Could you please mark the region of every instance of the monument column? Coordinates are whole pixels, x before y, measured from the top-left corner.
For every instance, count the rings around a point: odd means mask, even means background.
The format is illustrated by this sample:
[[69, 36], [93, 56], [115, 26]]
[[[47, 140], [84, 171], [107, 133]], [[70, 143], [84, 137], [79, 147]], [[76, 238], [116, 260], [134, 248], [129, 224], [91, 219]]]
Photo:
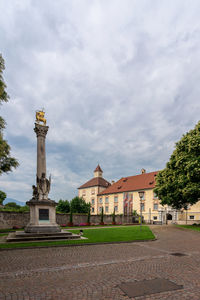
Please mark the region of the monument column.
[[68, 239], [80, 239], [80, 235], [73, 234], [70, 232], [63, 230], [61, 231], [60, 227], [56, 222], [56, 207], [57, 203], [49, 198], [48, 199], [48, 195], [50, 190], [51, 182], [51, 177], [47, 180], [46, 173], [46, 160], [45, 141], [46, 135], [48, 131], [49, 126], [46, 126], [45, 112], [43, 110], [39, 111], [36, 111], [36, 118], [34, 130], [36, 134], [37, 138], [37, 164], [36, 185], [32, 185], [33, 192], [32, 197], [26, 204], [30, 207], [30, 220], [26, 227], [24, 231], [17, 231], [15, 234], [11, 233], [7, 238], [7, 242], [18, 241], [28, 241], [32, 240], [37, 241], [41, 240]]
[[[46, 174], [46, 158], [45, 139], [49, 128], [46, 124], [46, 120], [44, 117], [44, 111], [36, 111], [36, 120], [34, 130], [36, 134], [37, 140], [37, 164], [36, 185], [32, 185], [33, 191], [33, 196], [31, 200], [26, 203], [30, 208], [30, 223], [26, 226], [25, 231], [27, 233], [41, 233], [60, 232], [61, 230], [56, 221], [56, 212], [55, 208], [57, 203], [47, 197], [49, 193], [51, 184], [51, 178], [47, 179]], [[44, 124], [40, 124], [41, 121]]]
[[46, 177], [46, 156], [45, 141], [46, 135], [49, 127], [44, 125], [41, 125], [37, 123], [35, 123], [35, 127], [34, 130], [36, 134], [37, 138], [37, 177], [40, 178], [42, 177], [42, 173], [44, 173]]

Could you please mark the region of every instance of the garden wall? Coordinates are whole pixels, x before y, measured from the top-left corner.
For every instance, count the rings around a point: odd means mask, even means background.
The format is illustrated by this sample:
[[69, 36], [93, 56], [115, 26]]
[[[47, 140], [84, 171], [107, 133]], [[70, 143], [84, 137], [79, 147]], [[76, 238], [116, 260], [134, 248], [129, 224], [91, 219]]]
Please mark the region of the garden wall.
[[[10, 212], [0, 211], [0, 228], [12, 228], [13, 226], [17, 226], [21, 228], [26, 226], [28, 224], [29, 220], [29, 212]], [[69, 222], [70, 218], [69, 214], [56, 214], [56, 219], [58, 224], [61, 225], [67, 224]], [[76, 225], [87, 222], [87, 215], [81, 214], [73, 214], [73, 223]], [[128, 223], [132, 223], [132, 218], [134, 217], [130, 216], [124, 217], [125, 216], [116, 215], [115, 219], [116, 223], [123, 223], [121, 224]], [[100, 218], [102, 218], [98, 215], [91, 215], [90, 222], [94, 224], [99, 224], [100, 222]], [[105, 215], [104, 218], [104, 223], [107, 224], [111, 224], [112, 222], [112, 215]]]

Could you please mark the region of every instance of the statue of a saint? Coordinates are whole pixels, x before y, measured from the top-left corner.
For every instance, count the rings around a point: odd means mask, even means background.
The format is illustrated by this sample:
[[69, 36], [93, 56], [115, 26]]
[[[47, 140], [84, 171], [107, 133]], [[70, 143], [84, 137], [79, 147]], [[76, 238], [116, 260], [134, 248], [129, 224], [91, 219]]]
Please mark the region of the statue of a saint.
[[42, 174], [41, 178], [37, 177], [37, 185], [40, 193], [41, 191], [43, 198], [48, 198], [48, 194], [50, 190], [51, 182], [51, 177], [50, 175], [49, 180], [46, 178], [45, 173], [42, 173]]
[[32, 185], [33, 193], [33, 198], [35, 199], [39, 199], [39, 195], [38, 188], [34, 185]]

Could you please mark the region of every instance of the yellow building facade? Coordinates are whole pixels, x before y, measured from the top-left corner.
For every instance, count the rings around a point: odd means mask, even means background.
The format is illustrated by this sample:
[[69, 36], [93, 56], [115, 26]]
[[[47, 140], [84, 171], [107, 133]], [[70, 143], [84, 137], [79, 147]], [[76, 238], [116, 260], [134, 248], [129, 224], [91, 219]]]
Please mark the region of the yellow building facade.
[[[168, 206], [162, 206], [159, 200], [156, 196], [153, 190], [155, 186], [156, 177], [158, 173], [158, 171], [148, 173], [143, 169], [141, 170], [141, 174], [122, 178], [115, 183], [111, 184], [101, 176], [103, 172], [98, 165], [94, 172], [94, 178], [90, 180], [80, 187], [79, 188], [79, 196], [83, 198], [87, 203], [91, 203], [91, 214], [95, 215], [101, 213], [102, 207], [104, 211], [104, 214], [111, 215], [115, 211], [116, 214], [133, 215], [133, 211], [140, 215], [140, 207], [142, 210], [142, 214], [145, 222], [149, 223], [168, 224], [172, 223], [185, 224], [187, 221], [187, 224], [200, 223], [200, 200], [193, 206], [189, 207], [187, 211], [182, 210], [178, 211]], [[140, 199], [139, 194], [140, 190], [144, 192], [144, 196], [142, 200]]]

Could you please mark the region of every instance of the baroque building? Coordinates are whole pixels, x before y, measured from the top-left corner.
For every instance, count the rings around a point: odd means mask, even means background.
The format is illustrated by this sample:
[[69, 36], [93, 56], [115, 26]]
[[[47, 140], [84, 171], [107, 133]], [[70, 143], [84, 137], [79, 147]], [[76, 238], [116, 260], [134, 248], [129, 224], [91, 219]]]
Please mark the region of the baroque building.
[[[79, 192], [79, 196], [83, 198], [87, 203], [91, 203], [91, 214], [95, 215], [101, 213], [102, 207], [105, 214], [110, 215], [115, 211], [116, 214], [123, 214], [124, 216], [133, 215], [134, 210], [138, 214], [140, 214], [140, 207], [141, 207], [144, 220], [148, 223], [155, 223], [166, 224], [173, 223], [186, 224], [200, 223], [200, 200], [194, 206], [189, 206], [187, 211], [182, 209], [178, 211], [166, 205], [162, 206], [159, 199], [158, 199], [153, 190], [155, 186], [156, 178], [158, 171], [147, 173], [145, 169], [141, 169], [141, 174], [121, 178], [118, 181], [111, 184], [101, 176], [103, 172], [99, 165], [94, 171], [94, 177], [78, 188]], [[138, 191], [144, 191], [144, 195], [143, 200], [139, 198]]]

